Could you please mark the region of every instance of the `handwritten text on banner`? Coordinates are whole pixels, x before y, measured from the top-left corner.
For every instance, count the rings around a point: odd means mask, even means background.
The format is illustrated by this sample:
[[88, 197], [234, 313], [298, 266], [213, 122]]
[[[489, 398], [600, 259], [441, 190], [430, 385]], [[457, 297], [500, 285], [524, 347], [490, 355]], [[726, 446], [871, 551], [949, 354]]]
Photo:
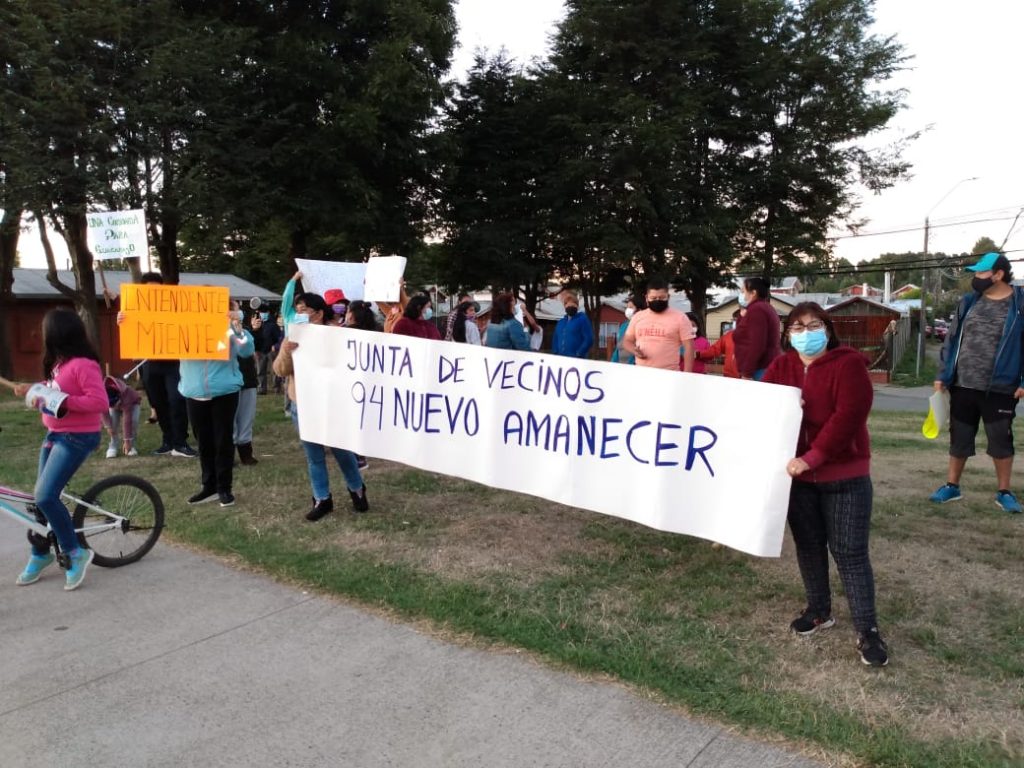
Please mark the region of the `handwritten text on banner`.
[[297, 327], [295, 365], [300, 428], [303, 439], [351, 450], [631, 520], [661, 530], [707, 538], [757, 556], [780, 555], [790, 486], [785, 464], [794, 453], [801, 416], [799, 391], [787, 387], [681, 373], [320, 326]]
[[200, 286], [176, 286], [156, 284], [122, 284], [121, 289], [121, 310], [124, 314], [124, 321], [119, 325], [120, 355], [122, 359], [227, 359], [229, 352], [226, 341], [229, 325], [229, 291], [227, 287]]
[[87, 214], [88, 240], [95, 260], [101, 260], [145, 257], [148, 252], [148, 243], [144, 211], [137, 210], [96, 212]]

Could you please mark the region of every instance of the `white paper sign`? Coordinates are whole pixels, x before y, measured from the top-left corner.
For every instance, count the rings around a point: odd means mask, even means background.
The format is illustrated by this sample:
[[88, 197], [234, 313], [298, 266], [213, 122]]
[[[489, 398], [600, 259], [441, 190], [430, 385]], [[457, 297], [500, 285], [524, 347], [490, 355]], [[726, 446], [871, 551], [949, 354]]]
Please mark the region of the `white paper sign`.
[[304, 289], [322, 296], [330, 289], [341, 289], [348, 300], [362, 300], [364, 296], [364, 283], [366, 272], [366, 263], [334, 262], [305, 259], [296, 259], [296, 265], [303, 274], [302, 283]]
[[28, 390], [25, 397], [26, 407], [39, 410], [48, 416], [59, 417], [60, 409], [68, 395], [63, 392], [40, 383], [35, 383]]
[[87, 214], [88, 230], [88, 241], [95, 260], [101, 260], [146, 257], [148, 253], [148, 243], [144, 211], [140, 210], [97, 212]]
[[308, 325], [293, 329], [300, 344], [294, 355], [300, 428], [304, 440], [351, 450], [634, 521], [657, 529], [705, 538], [758, 556], [780, 556], [791, 482], [785, 465], [794, 454], [802, 414], [798, 389], [768, 384], [443, 342], [339, 328]]
[[396, 256], [387, 257], [371, 257], [366, 266], [364, 297], [367, 301], [397, 302], [400, 298], [401, 284], [407, 262], [406, 257]]

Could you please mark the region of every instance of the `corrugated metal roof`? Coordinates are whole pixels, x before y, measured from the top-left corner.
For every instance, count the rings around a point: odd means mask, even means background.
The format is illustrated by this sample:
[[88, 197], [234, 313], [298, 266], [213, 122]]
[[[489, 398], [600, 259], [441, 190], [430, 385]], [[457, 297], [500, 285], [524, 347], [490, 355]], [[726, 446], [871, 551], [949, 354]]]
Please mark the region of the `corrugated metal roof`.
[[[229, 287], [231, 298], [241, 301], [257, 297], [264, 301], [279, 301], [282, 296], [232, 274], [200, 273], [180, 273], [179, 284], [194, 286], [204, 285]], [[46, 280], [46, 269], [14, 268], [13, 296], [17, 299], [41, 299], [58, 298], [62, 295]], [[131, 276], [129, 272], [104, 270], [107, 286], [113, 294], [119, 294], [121, 283], [131, 283]], [[61, 282], [73, 287], [75, 283], [74, 273], [68, 270], [58, 270], [58, 276]], [[102, 297], [102, 282], [97, 274], [96, 285], [98, 297]]]

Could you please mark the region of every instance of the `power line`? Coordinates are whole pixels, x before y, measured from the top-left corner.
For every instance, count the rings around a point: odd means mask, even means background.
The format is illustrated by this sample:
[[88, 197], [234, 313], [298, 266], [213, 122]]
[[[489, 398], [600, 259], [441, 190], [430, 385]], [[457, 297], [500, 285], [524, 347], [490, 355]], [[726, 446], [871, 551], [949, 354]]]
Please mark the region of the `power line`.
[[[882, 231], [836, 235], [828, 237], [829, 240], [847, 239], [898, 234], [923, 231], [925, 226], [918, 226], [902, 229], [895, 229]], [[972, 224], [1011, 220], [1013, 216], [1000, 217], [977, 219], [938, 224], [929, 224], [929, 229], [934, 229], [961, 226]]]

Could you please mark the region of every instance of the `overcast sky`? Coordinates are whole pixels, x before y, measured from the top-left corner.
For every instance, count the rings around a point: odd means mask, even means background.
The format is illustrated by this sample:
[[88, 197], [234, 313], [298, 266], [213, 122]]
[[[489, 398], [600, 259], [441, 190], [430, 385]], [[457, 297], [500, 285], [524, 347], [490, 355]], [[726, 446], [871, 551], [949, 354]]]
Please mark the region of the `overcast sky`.
[[[1021, 120], [1019, 85], [1021, 33], [1024, 28], [1024, 3], [1002, 0], [908, 2], [904, 0], [877, 0], [875, 33], [896, 36], [913, 58], [891, 86], [908, 90], [907, 108], [897, 117], [889, 134], [871, 139], [872, 144], [882, 145], [896, 137], [928, 129], [910, 148], [905, 157], [913, 163], [913, 178], [879, 195], [866, 197], [860, 212], [868, 221], [863, 233], [910, 229], [910, 232], [836, 239], [836, 254], [856, 262], [887, 252], [921, 251], [923, 244], [923, 226], [926, 215], [931, 214], [930, 250], [953, 253], [969, 250], [977, 239], [986, 234], [999, 244], [1008, 233], [1013, 217], [1024, 204], [1024, 161], [1018, 148]], [[546, 55], [550, 35], [565, 12], [562, 0], [458, 0], [456, 8], [460, 27], [460, 44], [454, 59], [452, 74], [461, 75], [469, 67], [477, 47], [496, 52], [502, 47], [521, 62]], [[1006, 244], [1012, 258], [1024, 258], [1024, 216]], [[26, 265], [42, 265], [33, 235], [22, 242]], [[968, 225], [942, 226], [977, 219], [999, 219]], [[974, 176], [977, 180], [957, 183]]]
[[[909, 2], [905, 0], [877, 0], [875, 34], [896, 36], [913, 58], [891, 85], [908, 91], [906, 110], [894, 121], [892, 131], [871, 140], [871, 145], [883, 145], [899, 136], [928, 128], [905, 155], [913, 165], [913, 178], [877, 196], [865, 197], [860, 213], [870, 221], [861, 232], [914, 231], [895, 234], [836, 239], [836, 254], [856, 262], [887, 252], [921, 251], [925, 216], [931, 213], [930, 251], [967, 252], [983, 234], [1001, 244], [1024, 201], [1024, 162], [1018, 149], [1022, 126], [1019, 87], [1021, 34], [1024, 29], [1024, 3], [999, 0]], [[452, 71], [464, 71], [471, 63], [476, 46], [496, 51], [503, 46], [522, 62], [545, 54], [550, 34], [564, 13], [562, 0], [459, 0], [460, 44]], [[1024, 248], [1024, 223], [1007, 242], [1006, 249]], [[942, 226], [959, 220], [1003, 219], [970, 225]], [[981, 177], [976, 181], [957, 183], [969, 177]]]

